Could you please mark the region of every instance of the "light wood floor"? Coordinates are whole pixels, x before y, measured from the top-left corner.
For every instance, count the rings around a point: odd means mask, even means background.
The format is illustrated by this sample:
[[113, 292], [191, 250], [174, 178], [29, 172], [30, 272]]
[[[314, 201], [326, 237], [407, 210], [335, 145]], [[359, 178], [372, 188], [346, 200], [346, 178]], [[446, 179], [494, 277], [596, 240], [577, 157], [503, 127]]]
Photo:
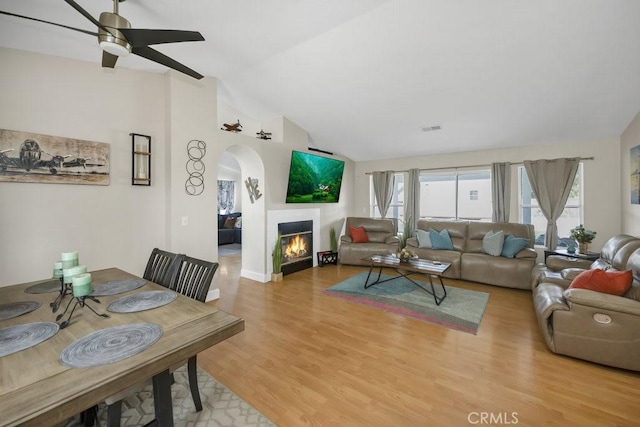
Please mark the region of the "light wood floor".
[[310, 269], [286, 276], [283, 282], [262, 284], [239, 277], [239, 257], [221, 258], [217, 278], [222, 297], [211, 304], [245, 319], [245, 331], [201, 353], [198, 358], [200, 366], [280, 426], [452, 426], [481, 425], [481, 413], [487, 413], [484, 424], [500, 425], [515, 424], [525, 426], [640, 426], [640, 374], [601, 366], [551, 353], [542, 341], [535, 319], [530, 292], [444, 279], [446, 284], [490, 293], [490, 299], [477, 336], [460, 332], [324, 295], [322, 290], [363, 270], [359, 267], [331, 266]]

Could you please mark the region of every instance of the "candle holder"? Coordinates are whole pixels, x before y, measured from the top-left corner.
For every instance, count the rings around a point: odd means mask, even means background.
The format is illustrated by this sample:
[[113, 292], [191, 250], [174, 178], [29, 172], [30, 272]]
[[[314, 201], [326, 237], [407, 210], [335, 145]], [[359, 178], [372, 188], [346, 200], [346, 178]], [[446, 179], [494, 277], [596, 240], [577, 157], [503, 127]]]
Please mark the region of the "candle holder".
[[[89, 305], [87, 300], [100, 304], [100, 301], [96, 298], [89, 295], [75, 297], [75, 303], [67, 319], [59, 324], [61, 330], [69, 326], [72, 317], [75, 311], [78, 306], [82, 307], [86, 307], [95, 314], [100, 317], [105, 318], [109, 318], [109, 315], [102, 313], [98, 313], [94, 308]], [[63, 318], [74, 299], [71, 299], [67, 305], [63, 313], [59, 314], [56, 318], [56, 322]]]
[[132, 139], [132, 185], [151, 186], [151, 136], [132, 133], [130, 135]]
[[71, 284], [65, 284], [63, 277], [59, 277], [61, 287], [58, 295], [54, 301], [50, 303], [50, 307], [52, 307], [52, 312], [55, 313], [57, 312], [64, 299], [66, 295], [71, 294], [72, 292]]

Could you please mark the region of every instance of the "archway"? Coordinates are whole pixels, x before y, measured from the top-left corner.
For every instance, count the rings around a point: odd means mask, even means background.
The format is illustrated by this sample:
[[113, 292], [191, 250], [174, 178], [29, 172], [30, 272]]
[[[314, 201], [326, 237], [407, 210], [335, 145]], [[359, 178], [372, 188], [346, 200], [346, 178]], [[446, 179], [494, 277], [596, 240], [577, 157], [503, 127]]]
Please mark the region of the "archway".
[[[241, 229], [242, 237], [241, 276], [262, 282], [266, 273], [265, 256], [265, 246], [266, 232], [265, 217], [266, 213], [265, 200], [262, 194], [265, 180], [264, 163], [256, 151], [249, 147], [240, 145], [232, 145], [224, 152], [233, 157], [239, 166], [240, 172], [239, 190], [237, 194], [241, 195], [242, 217], [242, 225]], [[259, 193], [250, 194], [247, 188], [247, 181], [251, 184], [257, 183], [257, 189]]]

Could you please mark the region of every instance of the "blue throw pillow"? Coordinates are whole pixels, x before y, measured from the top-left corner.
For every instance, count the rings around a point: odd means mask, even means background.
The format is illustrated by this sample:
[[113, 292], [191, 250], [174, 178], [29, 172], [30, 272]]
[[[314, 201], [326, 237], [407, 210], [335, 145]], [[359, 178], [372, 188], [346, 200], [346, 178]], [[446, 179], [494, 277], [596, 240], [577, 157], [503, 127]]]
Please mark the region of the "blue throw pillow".
[[453, 244], [447, 229], [443, 229], [440, 233], [430, 227], [429, 231], [429, 235], [433, 249], [448, 250], [453, 250]]
[[495, 233], [491, 230], [484, 236], [483, 241], [483, 252], [490, 255], [495, 256], [500, 256], [502, 252], [504, 241], [504, 232], [501, 230]]
[[428, 231], [418, 229], [416, 232], [418, 243], [418, 247], [421, 248], [432, 248], [432, 245], [429, 233]]
[[526, 247], [527, 247], [529, 243], [529, 239], [516, 237], [510, 234], [505, 238], [502, 250], [501, 255], [508, 258], [514, 258], [516, 254]]

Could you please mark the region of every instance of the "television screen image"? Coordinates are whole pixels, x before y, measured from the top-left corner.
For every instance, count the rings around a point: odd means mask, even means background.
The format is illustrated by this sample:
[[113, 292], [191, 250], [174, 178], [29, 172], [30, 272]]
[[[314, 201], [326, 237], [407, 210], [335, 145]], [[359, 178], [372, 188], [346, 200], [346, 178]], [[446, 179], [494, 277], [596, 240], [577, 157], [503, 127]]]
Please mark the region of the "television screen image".
[[337, 203], [339, 200], [341, 185], [345, 162], [341, 160], [334, 159], [303, 152], [292, 151], [286, 199], [286, 203]]

